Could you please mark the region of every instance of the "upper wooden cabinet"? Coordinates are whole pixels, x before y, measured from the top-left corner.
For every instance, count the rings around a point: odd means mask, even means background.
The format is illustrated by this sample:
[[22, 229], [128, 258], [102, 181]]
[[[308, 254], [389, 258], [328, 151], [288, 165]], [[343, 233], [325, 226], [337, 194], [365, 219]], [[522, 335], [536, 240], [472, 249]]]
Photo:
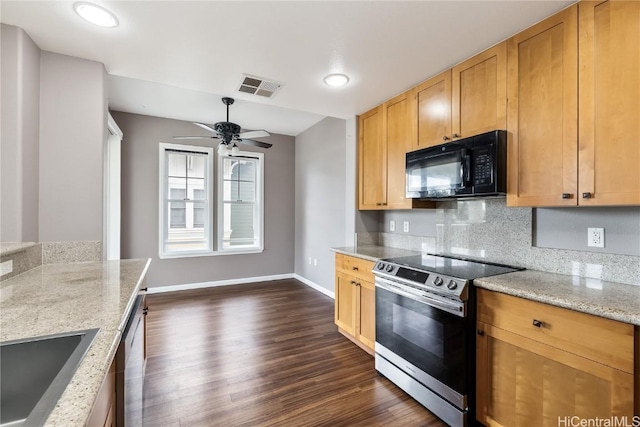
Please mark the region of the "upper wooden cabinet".
[[452, 69], [452, 138], [468, 137], [494, 130], [506, 128], [507, 100], [506, 92], [507, 78], [507, 63], [506, 42], [503, 42], [459, 64]]
[[416, 133], [415, 108], [415, 92], [411, 90], [392, 99], [359, 117], [359, 149], [358, 153], [359, 173], [359, 210], [408, 209], [420, 207], [434, 207], [433, 203], [405, 198], [406, 189], [405, 180], [405, 156], [407, 152], [412, 150], [415, 144]]
[[508, 119], [507, 128], [509, 132], [508, 165], [509, 175], [507, 201], [508, 206], [535, 206], [576, 205], [577, 156], [577, 6], [572, 6], [515, 36], [508, 40]]
[[583, 205], [640, 205], [640, 1], [584, 1], [579, 4], [579, 142], [578, 163], [579, 167], [578, 204]]
[[640, 122], [640, 1], [584, 1], [561, 12], [511, 38], [508, 42], [508, 130], [510, 130], [508, 206], [636, 205], [640, 204]]
[[359, 209], [379, 209], [382, 204], [386, 202], [387, 146], [384, 136], [384, 115], [383, 106], [381, 105], [360, 116], [358, 121], [359, 127], [358, 156], [359, 186]]
[[506, 42], [503, 42], [422, 83], [416, 88], [417, 98], [418, 135], [414, 149], [424, 148], [441, 144], [454, 139], [471, 136], [493, 130], [506, 128]]
[[448, 70], [428, 80], [419, 85], [416, 89], [417, 111], [418, 124], [417, 128], [418, 134], [416, 141], [415, 149], [419, 149], [442, 144], [451, 138], [451, 70]]

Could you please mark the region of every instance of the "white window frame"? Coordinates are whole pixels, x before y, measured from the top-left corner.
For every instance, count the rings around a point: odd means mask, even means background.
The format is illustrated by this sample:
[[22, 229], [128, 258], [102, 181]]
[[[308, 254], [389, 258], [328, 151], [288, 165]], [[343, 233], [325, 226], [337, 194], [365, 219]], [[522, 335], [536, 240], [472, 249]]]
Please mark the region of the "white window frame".
[[[159, 143], [159, 206], [159, 246], [158, 251], [160, 259], [191, 257], [214, 255], [213, 221], [214, 208], [213, 210], [214, 164], [214, 150], [210, 147], [183, 145], [184, 144]], [[168, 222], [170, 218], [170, 213], [164, 196], [168, 193], [168, 173], [167, 160], [166, 151], [172, 150], [199, 153], [207, 155], [205, 178], [205, 191], [207, 195], [207, 202], [205, 205], [205, 215], [204, 232], [208, 239], [208, 246], [206, 249], [187, 251], [165, 251], [165, 241], [167, 240], [168, 226]]]
[[[217, 197], [216, 201], [217, 207], [217, 236], [216, 240], [217, 244], [217, 252], [220, 254], [236, 254], [259, 253], [263, 252], [264, 248], [264, 154], [260, 153], [240, 151], [237, 155], [223, 154], [218, 154], [218, 165], [216, 177], [217, 181]], [[224, 173], [223, 162], [225, 158], [236, 158], [239, 157], [245, 157], [257, 159], [256, 180], [255, 208], [254, 213], [254, 229], [258, 229], [257, 234], [258, 241], [256, 245], [244, 248], [223, 249], [224, 223], [223, 211], [224, 207], [223, 193]]]

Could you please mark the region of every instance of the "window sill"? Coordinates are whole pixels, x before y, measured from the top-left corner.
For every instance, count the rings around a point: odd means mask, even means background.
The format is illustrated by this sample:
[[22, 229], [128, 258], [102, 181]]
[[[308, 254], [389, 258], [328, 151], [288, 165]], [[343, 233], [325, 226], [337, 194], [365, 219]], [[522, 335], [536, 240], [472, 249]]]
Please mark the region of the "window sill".
[[225, 256], [226, 255], [236, 255], [255, 254], [262, 253], [264, 250], [261, 248], [256, 248], [254, 249], [231, 251], [230, 250], [224, 251], [202, 252], [183, 253], [169, 254], [159, 254], [159, 258], [162, 259], [191, 258], [196, 257]]

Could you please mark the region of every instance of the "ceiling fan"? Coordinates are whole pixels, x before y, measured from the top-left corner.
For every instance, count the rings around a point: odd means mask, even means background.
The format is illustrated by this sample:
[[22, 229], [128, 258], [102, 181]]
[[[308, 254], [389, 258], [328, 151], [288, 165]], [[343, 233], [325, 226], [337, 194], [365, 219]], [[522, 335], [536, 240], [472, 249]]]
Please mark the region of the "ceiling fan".
[[267, 137], [271, 134], [264, 130], [246, 131], [242, 132], [240, 126], [229, 121], [229, 106], [234, 103], [234, 99], [229, 97], [223, 97], [222, 102], [226, 105], [227, 113], [227, 118], [225, 122], [220, 122], [216, 123], [212, 126], [204, 123], [194, 122], [194, 124], [204, 129], [216, 134], [212, 136], [176, 136], [172, 139], [219, 139], [220, 143], [217, 150], [221, 154], [225, 154], [230, 151], [232, 155], [237, 155], [239, 151], [237, 143], [250, 145], [263, 148], [270, 148], [272, 144], [254, 140], [253, 138]]

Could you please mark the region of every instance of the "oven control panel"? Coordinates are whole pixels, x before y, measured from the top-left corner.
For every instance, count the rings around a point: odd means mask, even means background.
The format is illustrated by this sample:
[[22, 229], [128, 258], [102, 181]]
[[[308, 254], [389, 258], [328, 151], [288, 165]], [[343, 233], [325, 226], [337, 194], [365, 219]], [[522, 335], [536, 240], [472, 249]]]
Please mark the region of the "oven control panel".
[[372, 272], [376, 275], [391, 278], [397, 281], [406, 283], [412, 286], [422, 288], [426, 291], [434, 292], [452, 297], [456, 297], [462, 299], [466, 299], [466, 286], [468, 281], [437, 274], [437, 273], [412, 268], [380, 260], [375, 265]]

